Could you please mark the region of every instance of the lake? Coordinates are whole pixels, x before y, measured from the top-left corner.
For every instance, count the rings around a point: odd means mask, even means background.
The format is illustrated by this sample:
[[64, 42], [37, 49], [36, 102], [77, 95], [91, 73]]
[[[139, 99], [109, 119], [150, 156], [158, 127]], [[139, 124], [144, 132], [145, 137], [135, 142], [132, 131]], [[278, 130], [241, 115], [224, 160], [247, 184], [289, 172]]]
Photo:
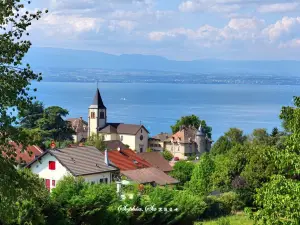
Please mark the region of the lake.
[[[181, 116], [194, 114], [205, 120], [209, 126], [213, 127], [213, 138], [215, 141], [219, 137], [231, 127], [237, 127], [249, 133], [256, 128], [267, 128], [270, 132], [273, 127], [279, 127], [281, 123], [278, 117], [282, 106], [292, 105], [292, 97], [296, 95], [300, 95], [300, 86], [268, 85], [245, 85], [223, 84], [168, 84], [146, 83], [99, 83], [99, 87], [104, 103], [107, 108], [108, 118], [108, 122], [117, 122], [138, 124], [141, 122], [152, 133], [149, 135], [155, 135], [161, 132], [170, 132], [170, 125], [174, 124]], [[34, 85], [38, 88], [37, 96], [38, 100], [43, 101], [46, 106], [58, 105], [69, 110], [69, 117], [82, 117], [87, 120], [88, 114], [88, 108], [91, 104], [96, 91], [96, 84], [92, 83], [42, 82]]]

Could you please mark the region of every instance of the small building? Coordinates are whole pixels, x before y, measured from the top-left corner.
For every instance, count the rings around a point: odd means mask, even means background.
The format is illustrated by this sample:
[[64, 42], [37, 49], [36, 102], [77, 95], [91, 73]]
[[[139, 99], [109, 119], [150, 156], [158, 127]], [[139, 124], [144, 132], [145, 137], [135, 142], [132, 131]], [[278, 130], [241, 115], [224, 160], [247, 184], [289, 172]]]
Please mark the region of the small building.
[[168, 174], [168, 173], [172, 171], [173, 169], [170, 165], [169, 163], [163, 156], [160, 152], [147, 152], [145, 153], [139, 153], [138, 156], [139, 156], [143, 159], [150, 163], [152, 166]]
[[75, 143], [79, 142], [83, 142], [87, 139], [88, 133], [88, 123], [82, 119], [82, 117], [78, 118], [71, 118], [66, 120], [69, 121], [71, 125], [71, 126], [75, 132], [74, 136], [73, 134], [73, 139]]
[[74, 148], [56, 149], [52, 149], [47, 151], [31, 162], [27, 166], [27, 168], [30, 168], [33, 173], [37, 174], [40, 178], [44, 179], [46, 187], [50, 190], [55, 187], [57, 182], [65, 176], [83, 177], [87, 182], [96, 183], [111, 183], [115, 174], [118, 173], [118, 169], [108, 164], [107, 152], [104, 154], [94, 147], [76, 147]]
[[120, 170], [120, 180], [124, 179], [125, 176], [127, 181], [128, 180], [135, 183], [145, 184], [160, 185], [170, 185], [178, 183], [178, 181], [165, 173], [161, 170], [157, 168], [153, 167], [151, 163], [141, 157], [140, 155], [129, 149], [125, 150], [108, 151], [108, 155], [109, 163], [116, 167]]
[[165, 141], [172, 137], [172, 134], [164, 133], [163, 132], [153, 137], [150, 137], [148, 141], [149, 142], [149, 146], [148, 146], [152, 151], [156, 151], [161, 152], [166, 148]]
[[134, 124], [112, 123], [107, 123], [107, 109], [103, 102], [99, 89], [97, 89], [92, 105], [91, 104], [89, 108], [88, 123], [88, 137], [95, 135], [102, 135], [105, 141], [118, 140], [129, 146], [129, 148], [134, 150], [137, 152], [146, 152], [148, 145], [148, 141], [149, 131], [141, 124], [138, 125]]
[[[190, 127], [182, 126], [178, 132], [172, 135], [167, 139], [166, 140], [164, 136], [160, 141], [164, 143], [160, 144], [162, 145], [164, 149], [169, 151], [174, 155], [172, 156], [177, 157], [180, 159], [184, 159], [189, 156], [195, 155], [199, 156], [205, 152], [209, 152], [213, 141], [209, 138], [208, 137], [204, 130], [202, 126], [200, 126], [198, 130], [195, 127], [189, 126]], [[154, 138], [159, 139], [159, 135]]]

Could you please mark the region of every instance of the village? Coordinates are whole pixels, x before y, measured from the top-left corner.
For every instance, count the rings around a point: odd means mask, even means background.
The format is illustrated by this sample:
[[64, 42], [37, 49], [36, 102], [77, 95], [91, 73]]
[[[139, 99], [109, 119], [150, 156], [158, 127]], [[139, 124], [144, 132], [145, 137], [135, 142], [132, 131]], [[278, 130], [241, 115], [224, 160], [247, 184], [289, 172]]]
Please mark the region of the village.
[[[29, 146], [25, 152], [21, 152], [21, 147], [14, 144], [17, 149], [17, 160], [23, 164], [23, 167], [29, 168], [32, 172], [44, 180], [46, 188], [51, 191], [57, 184], [61, 180], [66, 176], [83, 177], [85, 181], [93, 184], [98, 183], [105, 183], [109, 184], [115, 182], [118, 187], [118, 191], [121, 191], [122, 185], [130, 184], [134, 183], [142, 185], [163, 186], [170, 186], [178, 184], [180, 182], [170, 175], [174, 165], [180, 160], [187, 160], [189, 156], [194, 158], [191, 163], [195, 163], [203, 153], [210, 151], [212, 142], [201, 125], [197, 128], [193, 126], [180, 126], [179, 131], [173, 134], [163, 133], [150, 137], [149, 131], [141, 124], [137, 125], [133, 124], [111, 123], [107, 122], [107, 109], [103, 102], [101, 94], [98, 87], [93, 101], [88, 110], [88, 122], [84, 121], [82, 117], [78, 118], [69, 118], [67, 120], [74, 132], [72, 136], [73, 142], [64, 148], [59, 148], [53, 140], [49, 146], [44, 150], [37, 146]], [[97, 138], [103, 142], [103, 149], [98, 149], [94, 146], [87, 146], [86, 141]], [[165, 152], [169, 157], [163, 156]]]

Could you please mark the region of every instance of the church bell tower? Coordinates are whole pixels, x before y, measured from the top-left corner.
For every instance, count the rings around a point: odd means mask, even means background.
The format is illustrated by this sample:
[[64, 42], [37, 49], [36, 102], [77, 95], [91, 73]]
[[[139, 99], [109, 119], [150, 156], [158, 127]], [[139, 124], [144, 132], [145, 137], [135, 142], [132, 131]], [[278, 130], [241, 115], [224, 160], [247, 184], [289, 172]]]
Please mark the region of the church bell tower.
[[107, 111], [105, 106], [103, 103], [100, 93], [98, 87], [92, 104], [89, 108], [88, 125], [89, 129], [88, 134], [90, 137], [93, 133], [96, 134], [97, 134], [99, 130], [105, 127], [107, 123]]

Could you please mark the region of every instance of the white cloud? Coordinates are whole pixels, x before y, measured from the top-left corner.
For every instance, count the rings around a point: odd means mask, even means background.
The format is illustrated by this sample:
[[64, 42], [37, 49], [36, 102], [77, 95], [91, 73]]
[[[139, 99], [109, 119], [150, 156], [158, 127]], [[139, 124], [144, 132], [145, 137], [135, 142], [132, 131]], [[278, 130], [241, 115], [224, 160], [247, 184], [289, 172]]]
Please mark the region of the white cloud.
[[289, 2], [291, 3], [286, 3], [268, 4], [262, 5], [258, 7], [257, 11], [261, 13], [281, 13], [286, 12], [293, 11], [299, 8], [300, 4], [296, 2]]
[[168, 38], [175, 38], [181, 36], [185, 37], [191, 40], [200, 40], [210, 42], [209, 44], [218, 43], [223, 41], [234, 40], [253, 40], [259, 37], [261, 28], [265, 22], [254, 18], [245, 18], [239, 19], [235, 18], [230, 20], [228, 24], [224, 28], [219, 28], [208, 25], [202, 26], [195, 30], [182, 28], [173, 29], [165, 32], [158, 31], [152, 32], [148, 35], [149, 39], [153, 41], [161, 41]]
[[110, 21], [108, 26], [109, 30], [114, 31], [116, 31], [120, 29], [122, 30], [129, 31], [129, 32], [133, 30], [136, 27], [137, 23], [135, 22], [130, 21], [126, 20], [112, 20]]
[[299, 35], [300, 35], [300, 17], [294, 17], [296, 18], [290, 17], [283, 17], [282, 19], [278, 21], [274, 24], [269, 25], [268, 27], [264, 29], [263, 33], [268, 37], [270, 41], [275, 41], [282, 38], [289, 38], [290, 36]]
[[[178, 7], [181, 12], [191, 12], [206, 11], [210, 11], [224, 13], [232, 12], [236, 11], [240, 9], [240, 5], [234, 3], [236, 3], [241, 2], [238, 0], [212, 0], [190, 0], [188, 1], [182, 2]], [[228, 4], [228, 3], [232, 3], [233, 4]]]
[[284, 43], [280, 43], [279, 48], [300, 48], [300, 38], [298, 39], [294, 39]]

